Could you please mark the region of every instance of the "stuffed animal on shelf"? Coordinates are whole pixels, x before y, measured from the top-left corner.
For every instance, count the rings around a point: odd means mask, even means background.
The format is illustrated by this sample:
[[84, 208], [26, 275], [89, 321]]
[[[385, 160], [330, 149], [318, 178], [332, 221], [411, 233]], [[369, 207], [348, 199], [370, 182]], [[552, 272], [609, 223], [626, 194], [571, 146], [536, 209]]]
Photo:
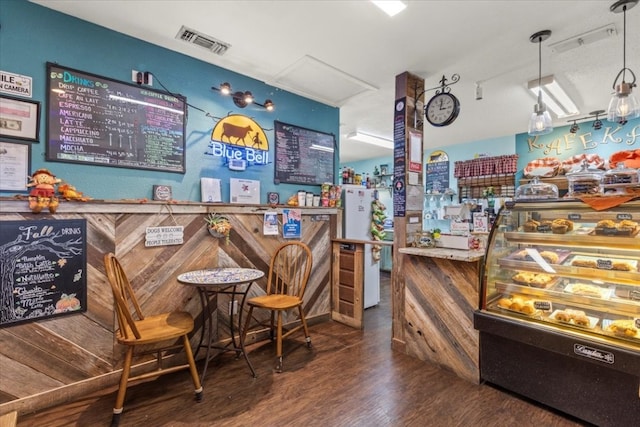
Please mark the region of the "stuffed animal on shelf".
[[34, 187], [29, 194], [29, 207], [33, 213], [40, 213], [44, 208], [48, 208], [51, 213], [55, 213], [59, 203], [59, 201], [55, 194], [55, 185], [61, 182], [61, 180], [56, 178], [48, 169], [37, 169], [31, 176], [27, 187]]

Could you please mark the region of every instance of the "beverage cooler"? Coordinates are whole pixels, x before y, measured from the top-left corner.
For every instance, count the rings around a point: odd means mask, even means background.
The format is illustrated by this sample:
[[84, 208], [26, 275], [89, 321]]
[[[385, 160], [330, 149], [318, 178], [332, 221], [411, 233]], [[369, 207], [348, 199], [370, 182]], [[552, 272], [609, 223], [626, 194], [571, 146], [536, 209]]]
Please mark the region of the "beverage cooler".
[[[377, 194], [377, 190], [355, 185], [344, 185], [343, 209], [344, 238], [366, 241], [372, 241], [371, 231], [372, 215], [372, 203], [376, 200]], [[364, 269], [363, 273], [364, 289], [364, 309], [380, 304], [380, 280], [379, 263], [374, 259], [371, 244], [364, 244]]]
[[479, 331], [481, 380], [492, 383], [599, 426], [640, 425], [640, 197], [607, 210], [596, 210], [578, 200], [563, 200], [511, 203], [502, 208], [491, 232], [481, 276], [480, 307], [474, 314], [474, 326]]

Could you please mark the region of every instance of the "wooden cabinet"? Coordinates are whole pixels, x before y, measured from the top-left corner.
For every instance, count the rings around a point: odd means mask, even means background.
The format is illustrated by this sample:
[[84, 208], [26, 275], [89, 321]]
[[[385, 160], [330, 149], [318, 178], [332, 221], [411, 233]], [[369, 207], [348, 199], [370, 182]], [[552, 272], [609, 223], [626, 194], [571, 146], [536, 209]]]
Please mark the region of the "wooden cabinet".
[[341, 243], [337, 241], [333, 241], [332, 292], [332, 319], [357, 328], [362, 328], [363, 304], [363, 297], [364, 285], [363, 281], [364, 261], [364, 245], [360, 244]]

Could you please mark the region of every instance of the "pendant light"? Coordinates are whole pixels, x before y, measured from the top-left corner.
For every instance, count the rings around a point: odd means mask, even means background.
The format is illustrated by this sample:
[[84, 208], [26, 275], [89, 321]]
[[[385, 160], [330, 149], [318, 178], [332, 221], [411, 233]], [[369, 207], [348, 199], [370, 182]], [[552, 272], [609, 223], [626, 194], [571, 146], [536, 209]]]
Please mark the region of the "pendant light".
[[551, 30], [544, 30], [533, 34], [530, 38], [531, 43], [538, 43], [539, 49], [539, 66], [538, 89], [538, 93], [537, 104], [534, 105], [534, 110], [529, 121], [528, 134], [533, 136], [538, 135], [542, 135], [550, 133], [553, 129], [551, 117], [545, 105], [542, 100], [542, 93], [541, 82], [542, 78], [541, 73], [541, 43], [549, 38], [551, 34]]
[[[607, 121], [616, 122], [622, 125], [626, 124], [629, 119], [640, 117], [640, 105], [637, 99], [631, 92], [636, 85], [636, 77], [632, 70], [626, 67], [626, 11], [634, 7], [638, 2], [638, 0], [619, 0], [610, 7], [610, 11], [617, 13], [623, 12], [623, 67], [619, 72], [616, 77], [613, 84], [613, 88], [615, 92], [609, 104], [607, 115]], [[625, 79], [627, 71], [630, 75], [633, 81], [627, 83]], [[621, 83], [618, 84], [618, 78], [622, 78]]]

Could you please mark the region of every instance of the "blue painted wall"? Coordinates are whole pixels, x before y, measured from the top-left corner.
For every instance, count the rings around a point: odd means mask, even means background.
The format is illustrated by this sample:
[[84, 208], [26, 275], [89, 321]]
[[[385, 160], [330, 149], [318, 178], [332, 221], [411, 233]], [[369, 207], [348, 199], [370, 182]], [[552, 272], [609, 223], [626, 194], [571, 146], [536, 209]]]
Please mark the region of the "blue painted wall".
[[[222, 201], [229, 203], [229, 178], [261, 180], [261, 203], [266, 203], [266, 192], [278, 191], [281, 202], [301, 188], [318, 193], [319, 187], [286, 184], [274, 185], [274, 165], [252, 166], [242, 172], [231, 171], [223, 164], [223, 160], [205, 154], [215, 122], [197, 109], [189, 107], [187, 129], [186, 174], [94, 166], [44, 161], [46, 139], [45, 111], [46, 103], [46, 61], [126, 82], [131, 81], [131, 69], [153, 72], [155, 79], [153, 88], [162, 90], [160, 83], [170, 91], [186, 96], [188, 103], [205, 111], [216, 117], [226, 117], [230, 112], [250, 116], [266, 130], [270, 146], [269, 157], [274, 159], [273, 121], [276, 120], [339, 136], [339, 109], [319, 103], [273, 87], [256, 80], [224, 69], [22, 0], [2, 1], [0, 8], [0, 70], [33, 77], [33, 100], [41, 102], [40, 142], [32, 144], [32, 171], [41, 168], [48, 168], [59, 178], [76, 186], [78, 190], [96, 199], [128, 199], [151, 198], [153, 185], [162, 184], [172, 186], [174, 200], [200, 201], [200, 177], [213, 177], [222, 179]], [[273, 99], [277, 109], [271, 113], [255, 108], [238, 109], [231, 100], [210, 89], [228, 81], [235, 89], [250, 90], [258, 100]], [[337, 172], [339, 156], [336, 151], [335, 163]]]

